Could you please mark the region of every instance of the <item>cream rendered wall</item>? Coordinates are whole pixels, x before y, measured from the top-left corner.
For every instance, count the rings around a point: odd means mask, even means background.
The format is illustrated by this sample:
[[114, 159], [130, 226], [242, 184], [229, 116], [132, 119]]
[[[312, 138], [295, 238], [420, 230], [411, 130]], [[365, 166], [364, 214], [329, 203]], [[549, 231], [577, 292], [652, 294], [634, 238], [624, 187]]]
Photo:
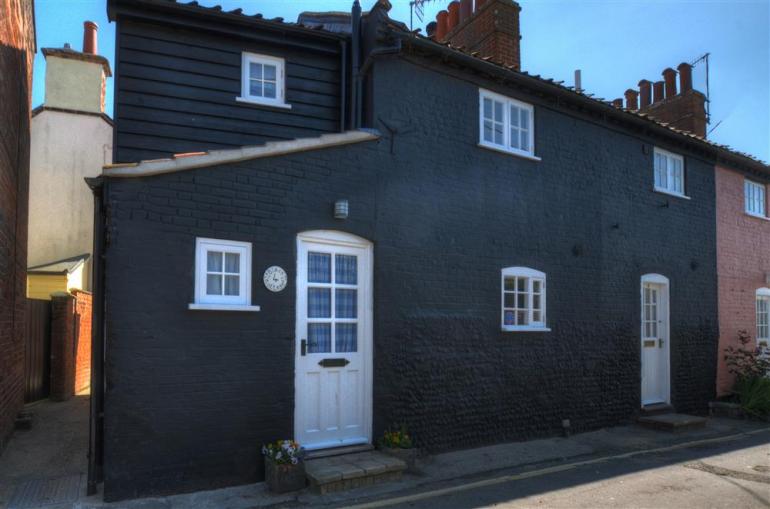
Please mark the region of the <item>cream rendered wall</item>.
[[[93, 244], [93, 195], [84, 181], [84, 177], [94, 177], [100, 174], [103, 165], [111, 162], [112, 152], [112, 127], [102, 116], [44, 110], [32, 118], [31, 135], [28, 266], [40, 265], [86, 253], [92, 253]], [[90, 273], [90, 259], [86, 268], [86, 274]]]
[[103, 94], [104, 78], [103, 67], [99, 64], [68, 58], [49, 56], [46, 60], [45, 91], [45, 106], [95, 113], [101, 113], [103, 109]]

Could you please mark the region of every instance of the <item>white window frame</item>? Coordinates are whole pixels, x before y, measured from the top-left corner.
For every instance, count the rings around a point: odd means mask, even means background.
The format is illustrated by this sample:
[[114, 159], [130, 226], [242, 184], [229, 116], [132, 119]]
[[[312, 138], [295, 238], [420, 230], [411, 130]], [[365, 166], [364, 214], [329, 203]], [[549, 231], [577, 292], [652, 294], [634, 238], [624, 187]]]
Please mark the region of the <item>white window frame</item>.
[[[236, 101], [244, 102], [280, 108], [290, 109], [291, 105], [286, 103], [285, 96], [286, 83], [285, 64], [285, 59], [266, 55], [247, 52], [243, 52], [241, 66], [241, 95], [236, 97]], [[257, 63], [265, 65], [271, 65], [276, 67], [276, 98], [267, 98], [259, 96], [252, 96], [250, 92], [249, 79], [250, 63]]]
[[[503, 331], [513, 332], [518, 331], [542, 331], [546, 332], [551, 330], [546, 326], [547, 320], [547, 296], [546, 273], [537, 270], [525, 267], [506, 267], [501, 270], [501, 327]], [[514, 293], [505, 289], [505, 279], [511, 277], [527, 278], [527, 299], [528, 325], [507, 325], [505, 322], [505, 316], [506, 310], [510, 311], [511, 308], [505, 308], [505, 297], [506, 293]], [[537, 322], [533, 321], [533, 280], [539, 280], [541, 285], [541, 320]]]
[[[535, 123], [534, 106], [530, 104], [483, 89], [479, 89], [479, 146], [533, 160], [540, 161], [541, 159], [535, 155]], [[499, 144], [484, 140], [484, 99], [489, 99], [493, 101], [502, 102], [504, 106], [503, 110], [503, 144]], [[510, 142], [511, 123], [510, 118], [510, 112], [511, 106], [515, 106], [529, 112], [529, 137], [528, 142], [529, 150], [524, 150], [512, 148]]]
[[[756, 217], [767, 218], [767, 203], [766, 198], [767, 194], [765, 184], [748, 179], [744, 179], [744, 210], [746, 214]], [[759, 211], [753, 210], [755, 205], [761, 205], [761, 210]], [[761, 194], [761, 198], [756, 196], [757, 193]]]
[[[765, 348], [770, 347], [770, 288], [763, 287], [756, 290], [755, 307], [755, 333], [757, 345], [758, 347]], [[760, 324], [761, 317], [759, 311], [759, 304], [760, 300], [767, 302], [768, 310], [765, 314], [764, 320], [766, 323]], [[760, 335], [760, 326], [767, 326], [767, 335], [763, 336]]]
[[[685, 195], [686, 184], [685, 179], [686, 173], [684, 157], [669, 151], [655, 147], [653, 159], [653, 182], [655, 191], [683, 198], [690, 199]], [[678, 161], [681, 169], [681, 190], [677, 190], [674, 184], [676, 181], [669, 165], [670, 160]], [[665, 186], [658, 184], [658, 174], [659, 170], [657, 165], [658, 157], [662, 157], [666, 159], [666, 175], [665, 173], [666, 182]]]
[[[251, 243], [207, 238], [196, 238], [195, 270], [195, 302], [188, 305], [190, 310], [222, 310], [245, 311], [260, 311], [260, 306], [251, 306], [251, 261], [252, 247]], [[207, 256], [210, 251], [228, 253], [237, 253], [239, 257], [239, 295], [208, 295], [206, 290], [207, 274]], [[223, 278], [222, 285], [226, 284]]]

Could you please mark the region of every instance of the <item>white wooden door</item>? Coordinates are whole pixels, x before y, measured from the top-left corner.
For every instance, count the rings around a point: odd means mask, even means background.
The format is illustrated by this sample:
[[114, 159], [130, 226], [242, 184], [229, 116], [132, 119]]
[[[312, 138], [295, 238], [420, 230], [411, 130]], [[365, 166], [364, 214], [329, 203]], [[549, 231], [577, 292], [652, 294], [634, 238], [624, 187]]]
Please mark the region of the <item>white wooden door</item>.
[[372, 259], [371, 246], [356, 237], [335, 232], [318, 232], [300, 235], [298, 242], [297, 327], [296, 335], [297, 347], [295, 381], [295, 439], [308, 450], [371, 442], [372, 354]]
[[668, 341], [669, 329], [668, 288], [667, 284], [660, 282], [648, 282], [642, 281], [642, 322], [641, 345], [641, 397], [643, 406], [658, 403], [667, 403], [669, 399], [669, 346]]

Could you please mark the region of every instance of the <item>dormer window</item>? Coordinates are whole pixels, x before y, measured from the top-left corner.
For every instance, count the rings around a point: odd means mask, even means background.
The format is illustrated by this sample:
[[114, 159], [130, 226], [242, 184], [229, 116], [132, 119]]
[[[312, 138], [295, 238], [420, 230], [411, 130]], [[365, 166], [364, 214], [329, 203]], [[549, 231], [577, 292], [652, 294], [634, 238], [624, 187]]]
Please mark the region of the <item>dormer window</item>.
[[290, 108], [291, 106], [285, 102], [285, 61], [281, 58], [245, 52], [242, 55], [241, 82], [241, 96], [236, 98], [238, 101], [283, 108]]

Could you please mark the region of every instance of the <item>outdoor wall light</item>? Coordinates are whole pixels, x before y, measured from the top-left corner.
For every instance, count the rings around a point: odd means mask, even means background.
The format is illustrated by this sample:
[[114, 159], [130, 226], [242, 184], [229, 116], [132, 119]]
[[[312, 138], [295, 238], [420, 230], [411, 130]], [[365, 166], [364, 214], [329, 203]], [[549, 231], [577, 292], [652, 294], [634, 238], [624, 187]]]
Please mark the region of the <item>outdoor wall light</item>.
[[346, 219], [349, 214], [349, 205], [348, 200], [341, 199], [334, 202], [334, 219]]

